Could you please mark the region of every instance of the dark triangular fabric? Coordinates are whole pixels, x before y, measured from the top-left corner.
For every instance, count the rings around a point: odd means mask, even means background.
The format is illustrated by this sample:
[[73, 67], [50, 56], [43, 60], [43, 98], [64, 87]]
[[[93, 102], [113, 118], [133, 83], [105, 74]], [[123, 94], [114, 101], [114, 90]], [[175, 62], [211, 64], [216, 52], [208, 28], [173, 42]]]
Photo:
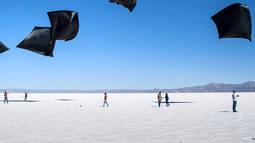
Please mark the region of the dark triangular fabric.
[[219, 38], [242, 38], [247, 39], [251, 41], [251, 37], [252, 29], [251, 19], [250, 12], [247, 6], [242, 4], [237, 3], [229, 6], [222, 10], [218, 13], [211, 17], [213, 21], [214, 21], [216, 25], [218, 30]]
[[131, 13], [136, 6], [136, 0], [110, 0], [111, 3], [118, 3], [116, 4], [121, 5], [129, 9], [129, 10]]
[[41, 54], [46, 56], [50, 56], [53, 57], [53, 52], [55, 44], [55, 40], [52, 40], [51, 33], [52, 33], [52, 29], [49, 27], [35, 27], [31, 33], [16, 47], [21, 48], [32, 51], [36, 53]]
[[48, 14], [51, 24], [53, 30], [53, 34], [52, 35], [54, 40], [64, 40], [66, 41], [74, 39], [78, 33], [79, 29], [79, 24], [78, 13], [73, 11], [55, 11], [51, 12], [48, 12]]
[[8, 50], [9, 50], [1, 41], [0, 43], [0, 53], [2, 53]]

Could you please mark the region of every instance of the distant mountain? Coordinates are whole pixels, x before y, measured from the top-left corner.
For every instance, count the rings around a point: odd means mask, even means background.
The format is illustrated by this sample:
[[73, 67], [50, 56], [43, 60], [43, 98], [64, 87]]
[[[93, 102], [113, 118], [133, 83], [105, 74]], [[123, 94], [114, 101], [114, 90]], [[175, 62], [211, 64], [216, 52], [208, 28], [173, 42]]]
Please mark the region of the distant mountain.
[[250, 81], [240, 84], [231, 84], [215, 83], [211, 83], [206, 85], [200, 86], [195, 86], [182, 88], [176, 89], [153, 89], [133, 90], [124, 89], [114, 90], [109, 89], [103, 90], [41, 90], [33, 89], [35, 90], [27, 89], [0, 89], [0, 92], [9, 91], [7, 92], [20, 93], [26, 92], [33, 93], [101, 93], [105, 92], [112, 93], [156, 93], [160, 91], [162, 92], [177, 93], [185, 93], [214, 92], [230, 92], [234, 90], [238, 92], [255, 92], [255, 83], [254, 81]]
[[174, 89], [166, 90], [169, 92], [185, 92], [183, 93], [192, 92], [190, 93], [195, 92], [230, 92], [234, 90], [240, 92], [255, 92], [255, 82], [251, 81], [240, 84], [231, 84], [215, 83], [211, 83], [203, 86], [199, 86], [187, 87], [178, 89]]

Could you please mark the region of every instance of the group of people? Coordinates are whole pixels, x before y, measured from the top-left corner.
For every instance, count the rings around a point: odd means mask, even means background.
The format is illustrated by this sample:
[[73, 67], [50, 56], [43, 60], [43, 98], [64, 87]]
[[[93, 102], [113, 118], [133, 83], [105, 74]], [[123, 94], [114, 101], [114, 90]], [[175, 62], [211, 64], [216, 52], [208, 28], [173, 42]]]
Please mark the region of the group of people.
[[[233, 104], [232, 108], [233, 112], [237, 112], [236, 107], [237, 107], [237, 103], [239, 95], [236, 95], [236, 91], [233, 91], [232, 97], [233, 103]], [[159, 92], [157, 97], [158, 101], [158, 107], [162, 106], [161, 105], [162, 99], [163, 99], [162, 94], [163, 93]], [[170, 105], [168, 93], [165, 93], [165, 98], [164, 96], [165, 100], [166, 106], [167, 107]], [[104, 96], [104, 101], [103, 106], [104, 108], [106, 104], [108, 108], [109, 105], [107, 101], [108, 97], [107, 99], [107, 94], [105, 91]], [[9, 103], [8, 98], [8, 93], [6, 92], [4, 92], [4, 104]], [[28, 95], [28, 93], [25, 93], [24, 100], [25, 101], [27, 101]]]
[[[4, 95], [4, 104], [8, 104], [9, 102], [8, 98], [8, 94], [5, 90]], [[28, 95], [28, 93], [25, 93], [24, 100], [25, 101], [27, 101]]]
[[[159, 92], [157, 97], [158, 101], [158, 107], [162, 106], [161, 105], [161, 102], [163, 98], [162, 96], [162, 94], [163, 93]], [[169, 98], [168, 93], [165, 93], [165, 97], [164, 98], [165, 98], [166, 106], [167, 108], [170, 104], [169, 103]]]
[[[233, 91], [232, 98], [233, 102], [233, 106], [232, 107], [233, 112], [239, 112], [236, 110], [237, 104], [237, 103], [239, 95], [236, 95], [236, 91]], [[157, 97], [158, 101], [158, 107], [162, 106], [161, 105], [162, 99], [163, 99], [162, 94], [163, 93], [159, 92]], [[163, 98], [165, 98], [166, 106], [167, 108], [170, 104], [169, 103], [169, 98], [168, 93], [165, 93], [165, 97]]]
[[[161, 92], [159, 92], [158, 97], [158, 106], [160, 107], [161, 106], [161, 102], [163, 98]], [[169, 100], [168, 92], [167, 94], [166, 92], [164, 99], [165, 97], [166, 106], [168, 107], [170, 105]], [[107, 101], [107, 94], [105, 91], [104, 96], [104, 100], [103, 107], [105, 107], [105, 105], [109, 106], [108, 102]]]

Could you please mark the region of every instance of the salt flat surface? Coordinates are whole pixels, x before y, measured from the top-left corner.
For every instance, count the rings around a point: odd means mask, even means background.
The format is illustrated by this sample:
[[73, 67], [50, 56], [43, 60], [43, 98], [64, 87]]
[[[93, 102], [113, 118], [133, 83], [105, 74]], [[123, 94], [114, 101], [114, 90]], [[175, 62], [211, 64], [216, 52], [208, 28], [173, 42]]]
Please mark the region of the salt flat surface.
[[[192, 103], [173, 103], [167, 109], [164, 104], [158, 109], [156, 101], [157, 94], [108, 94], [110, 107], [102, 108], [104, 94], [29, 94], [28, 99], [36, 102], [21, 102], [25, 94], [15, 94], [9, 93], [9, 99], [11, 102], [7, 105], [0, 103], [0, 142], [3, 143], [66, 143], [95, 143], [93, 142], [106, 143], [240, 143], [244, 142], [251, 143], [255, 142], [253, 139], [255, 136], [255, 93], [238, 93], [240, 97], [237, 108], [239, 112], [234, 114], [231, 110], [232, 102], [231, 93], [198, 93], [182, 94], [170, 93], [170, 100], [174, 102], [194, 102]], [[3, 98], [3, 94], [1, 94], [1, 101]]]

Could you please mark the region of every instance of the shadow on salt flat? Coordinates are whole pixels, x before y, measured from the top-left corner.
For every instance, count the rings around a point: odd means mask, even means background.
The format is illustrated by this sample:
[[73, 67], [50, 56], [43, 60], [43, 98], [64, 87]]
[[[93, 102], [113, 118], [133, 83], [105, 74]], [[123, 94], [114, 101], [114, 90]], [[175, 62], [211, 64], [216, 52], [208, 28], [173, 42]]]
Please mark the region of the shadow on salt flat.
[[[194, 102], [188, 102], [185, 101], [181, 102], [168, 102], [171, 104], [179, 104], [192, 103], [196, 103]], [[158, 101], [157, 101], [153, 103], [158, 103]], [[163, 103], [167, 103], [165, 102], [160, 102]]]
[[75, 100], [71, 99], [57, 99], [57, 101], [61, 101], [63, 102], [66, 101], [70, 101], [68, 102], [73, 101]]
[[229, 112], [233, 112], [231, 111], [218, 111], [221, 112], [226, 112], [224, 113]]
[[[28, 101], [20, 100], [8, 100], [8, 102], [12, 103], [10, 102], [14, 103], [18, 103], [29, 102], [31, 103], [32, 102], [39, 102], [41, 101], [31, 100], [26, 100]], [[1, 100], [0, 102], [4, 102], [4, 100]]]

